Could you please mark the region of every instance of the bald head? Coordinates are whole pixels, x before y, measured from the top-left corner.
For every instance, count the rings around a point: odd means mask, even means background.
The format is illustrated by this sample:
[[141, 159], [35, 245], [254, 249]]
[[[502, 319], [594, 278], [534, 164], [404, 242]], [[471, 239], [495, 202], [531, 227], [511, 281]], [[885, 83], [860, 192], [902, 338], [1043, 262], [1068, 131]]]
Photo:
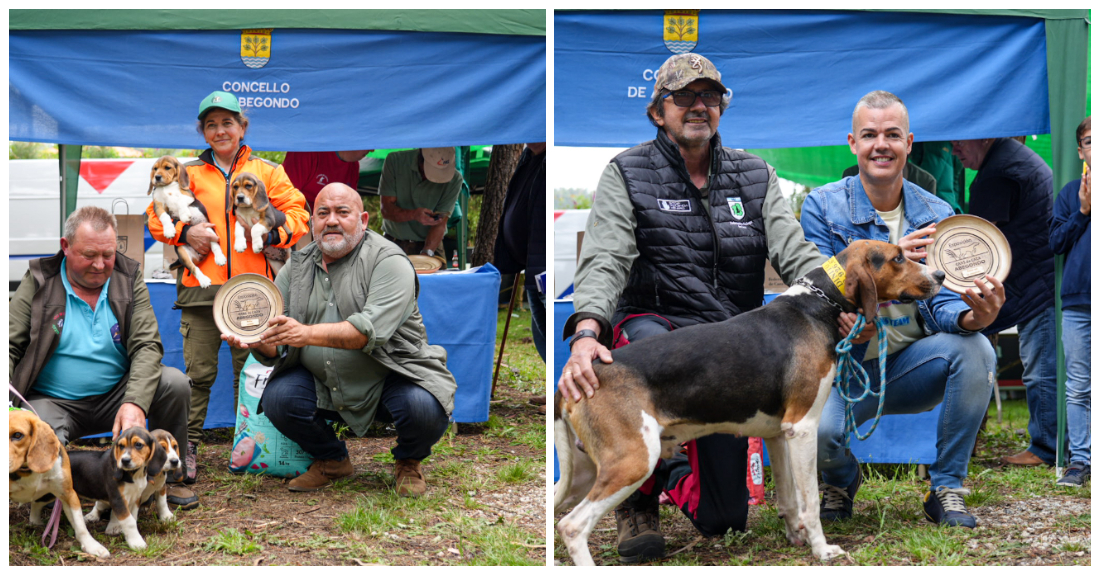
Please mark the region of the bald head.
[[360, 213], [362, 210], [362, 201], [356, 190], [343, 183], [337, 182], [333, 182], [323, 187], [318, 194], [314, 202], [314, 215], [324, 199], [329, 199], [336, 202], [348, 205], [357, 206]]

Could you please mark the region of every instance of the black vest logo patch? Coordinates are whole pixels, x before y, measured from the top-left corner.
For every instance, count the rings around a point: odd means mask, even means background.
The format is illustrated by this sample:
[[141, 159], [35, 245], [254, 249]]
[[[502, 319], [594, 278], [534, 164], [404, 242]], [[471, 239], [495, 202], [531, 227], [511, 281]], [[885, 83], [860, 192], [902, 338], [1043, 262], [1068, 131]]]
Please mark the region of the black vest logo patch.
[[692, 211], [691, 203], [690, 199], [676, 200], [658, 199], [658, 206], [661, 211], [683, 213], [691, 213]]

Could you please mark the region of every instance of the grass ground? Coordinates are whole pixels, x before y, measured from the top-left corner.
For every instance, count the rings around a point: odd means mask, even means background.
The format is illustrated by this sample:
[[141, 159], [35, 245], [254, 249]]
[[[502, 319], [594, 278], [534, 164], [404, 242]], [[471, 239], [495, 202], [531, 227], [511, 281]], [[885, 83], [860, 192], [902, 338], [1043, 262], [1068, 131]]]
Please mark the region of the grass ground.
[[[857, 496], [853, 520], [823, 526], [829, 543], [838, 545], [850, 555], [833, 560], [831, 565], [1091, 565], [1091, 487], [1073, 489], [1056, 486], [1052, 468], [1000, 468], [998, 459], [1027, 447], [1026, 424], [1029, 416], [1023, 399], [1004, 402], [1004, 422], [998, 425], [992, 405], [986, 430], [979, 435], [977, 455], [972, 458], [966, 485], [972, 491], [965, 501], [978, 520], [977, 530], [940, 528], [923, 518], [922, 499], [930, 484], [918, 476], [917, 465], [864, 465], [865, 481]], [[751, 507], [746, 532], [730, 532], [719, 538], [702, 538], [674, 506], [661, 506], [661, 524], [666, 537], [668, 557], [652, 564], [665, 565], [816, 565], [807, 547], [793, 547], [786, 539], [783, 525], [774, 506], [775, 495], [769, 471], [766, 475], [767, 505]], [[610, 514], [599, 522], [589, 542], [597, 564], [618, 564], [615, 523]], [[554, 557], [563, 564], [572, 564], [560, 540], [556, 535]]]
[[[202, 506], [192, 511], [177, 512], [177, 521], [160, 525], [147, 507], [139, 515], [139, 528], [149, 545], [145, 551], [130, 551], [121, 536], [105, 536], [103, 522], [89, 529], [113, 554], [107, 560], [97, 560], [81, 552], [66, 519], [55, 547], [50, 551], [39, 543], [42, 531], [27, 524], [28, 506], [9, 503], [9, 565], [64, 565], [76, 563], [114, 565], [545, 565], [545, 417], [527, 402], [531, 395], [544, 393], [544, 367], [530, 338], [530, 313], [526, 310], [515, 310], [495, 396], [487, 423], [460, 424], [437, 444], [423, 466], [430, 492], [422, 499], [397, 498], [393, 490], [392, 455], [395, 432], [377, 427], [368, 437], [347, 439], [355, 474], [318, 493], [290, 493], [281, 478], [230, 474], [227, 467], [232, 441], [228, 430], [215, 430], [200, 447], [198, 492]], [[506, 313], [499, 311], [498, 345]]]

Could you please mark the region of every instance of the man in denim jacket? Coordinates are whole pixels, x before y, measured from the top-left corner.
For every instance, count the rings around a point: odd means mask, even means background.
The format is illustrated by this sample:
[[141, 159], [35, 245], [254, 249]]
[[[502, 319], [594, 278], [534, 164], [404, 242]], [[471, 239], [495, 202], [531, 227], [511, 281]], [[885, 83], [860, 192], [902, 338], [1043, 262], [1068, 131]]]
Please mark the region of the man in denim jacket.
[[[942, 402], [946, 403], [937, 424], [937, 460], [930, 468], [932, 490], [924, 498], [925, 517], [936, 523], [974, 528], [977, 523], [963, 502], [969, 456], [990, 399], [996, 360], [991, 344], [978, 332], [996, 318], [1005, 299], [1002, 283], [988, 275], [989, 287], [979, 280], [962, 296], [944, 289], [931, 300], [905, 304], [894, 302], [881, 305], [878, 314], [885, 319], [887, 336], [887, 391], [883, 414], [926, 412]], [[853, 241], [863, 239], [887, 241], [901, 246], [912, 261], [923, 261], [937, 222], [954, 214], [950, 205], [901, 177], [914, 137], [909, 131], [908, 112], [901, 100], [889, 92], [878, 91], [865, 95], [856, 106], [848, 142], [859, 163], [859, 174], [811, 191], [802, 208], [801, 222], [807, 239], [815, 243], [825, 257], [835, 255]], [[853, 500], [863, 478], [857, 461], [845, 445], [845, 404], [834, 387], [824, 409], [818, 433], [818, 465], [823, 477], [822, 519], [838, 520], [851, 518]], [[869, 324], [854, 342], [852, 356], [861, 357], [876, 392], [879, 386], [877, 330]], [[858, 425], [872, 418], [878, 409], [877, 400], [857, 402], [853, 410]], [[846, 336], [854, 324], [855, 314], [841, 314], [841, 334]]]

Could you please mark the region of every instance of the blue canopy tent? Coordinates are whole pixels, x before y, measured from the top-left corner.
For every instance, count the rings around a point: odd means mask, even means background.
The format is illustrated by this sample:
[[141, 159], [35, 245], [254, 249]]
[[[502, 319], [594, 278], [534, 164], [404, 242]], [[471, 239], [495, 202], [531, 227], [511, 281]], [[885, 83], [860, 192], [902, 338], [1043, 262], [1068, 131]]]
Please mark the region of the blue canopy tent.
[[[235, 92], [252, 122], [246, 140], [256, 150], [300, 151], [458, 146], [545, 141], [545, 10], [9, 10], [9, 139], [61, 144], [63, 221], [75, 207], [81, 145], [189, 148], [206, 147], [196, 131], [198, 102], [213, 90]], [[484, 367], [491, 377], [492, 332], [473, 343], [457, 341], [451, 352], [452, 365], [463, 363], [461, 353], [482, 354], [482, 339], [489, 339], [488, 361], [474, 366], [479, 382]], [[489, 286], [490, 307], [462, 310], [495, 328], [496, 285]], [[488, 398], [456, 421], [482, 421], [488, 417]], [[439, 292], [469, 288], [469, 283], [499, 276], [487, 265], [486, 273], [466, 276], [466, 288], [440, 286]], [[162, 324], [178, 326], [179, 316], [161, 318]], [[429, 328], [457, 334], [453, 327]]]
[[[1086, 113], [1089, 10], [949, 10], [869, 11], [834, 10], [566, 11], [555, 12], [555, 144], [570, 146], [630, 146], [654, 138], [654, 128], [643, 119], [645, 105], [652, 96], [653, 74], [672, 53], [689, 51], [704, 55], [716, 64], [731, 95], [731, 104], [722, 119], [720, 133], [726, 147], [772, 150], [844, 144], [853, 107], [860, 96], [879, 88], [898, 94], [910, 109], [913, 133], [922, 141], [1042, 134], [1051, 134], [1055, 190], [1079, 176], [1082, 167], [1075, 154], [1074, 130]], [[1059, 323], [1059, 392], [1062, 396], [1065, 377]], [[776, 164], [781, 177], [785, 170], [812, 172], [815, 166]], [[1059, 258], [1056, 291], [1060, 313], [1061, 262]], [[814, 177], [839, 179], [840, 169]], [[809, 158], [792, 149], [785, 159]], [[1064, 402], [1058, 410], [1064, 428]]]

